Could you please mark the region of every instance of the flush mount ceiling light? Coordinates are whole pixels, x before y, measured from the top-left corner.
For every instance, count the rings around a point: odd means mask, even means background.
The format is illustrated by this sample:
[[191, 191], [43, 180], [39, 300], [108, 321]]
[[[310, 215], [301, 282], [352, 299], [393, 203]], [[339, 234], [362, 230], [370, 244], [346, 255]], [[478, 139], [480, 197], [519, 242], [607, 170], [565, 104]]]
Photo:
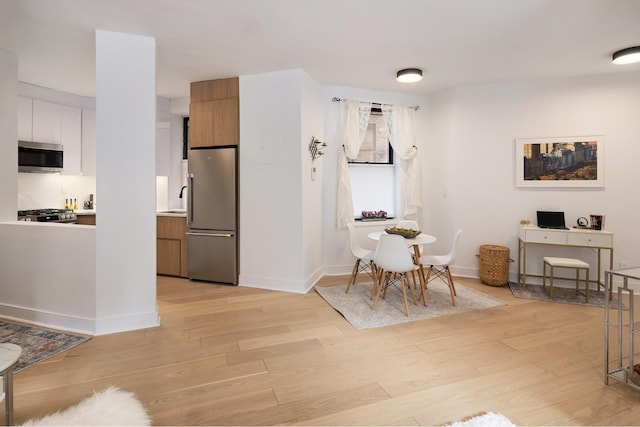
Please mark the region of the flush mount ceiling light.
[[409, 68], [407, 69], [403, 69], [397, 72], [397, 81], [405, 83], [416, 82], [422, 80], [422, 70], [417, 68]]
[[635, 46], [637, 47], [632, 47], [621, 50], [614, 53], [612, 57], [612, 62], [615, 64], [629, 64], [633, 63], [640, 62], [640, 46]]

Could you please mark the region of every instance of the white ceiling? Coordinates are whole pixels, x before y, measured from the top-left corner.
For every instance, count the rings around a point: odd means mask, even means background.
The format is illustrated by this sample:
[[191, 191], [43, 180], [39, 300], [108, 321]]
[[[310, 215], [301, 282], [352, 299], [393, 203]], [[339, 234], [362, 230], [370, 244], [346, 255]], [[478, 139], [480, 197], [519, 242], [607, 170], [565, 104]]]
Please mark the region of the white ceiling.
[[[640, 71], [640, 65], [615, 66], [610, 61], [613, 51], [640, 45], [640, 0], [220, 0], [0, 0], [0, 48], [14, 52], [19, 56], [19, 80], [79, 95], [95, 95], [94, 30], [100, 29], [155, 37], [157, 44], [157, 94], [169, 98], [189, 96], [189, 82], [301, 68], [323, 85], [336, 85], [383, 91], [425, 94], [456, 86], [540, 79], [560, 78], [633, 71]], [[425, 77], [420, 83], [402, 84], [394, 81], [397, 70], [410, 67], [423, 68]]]

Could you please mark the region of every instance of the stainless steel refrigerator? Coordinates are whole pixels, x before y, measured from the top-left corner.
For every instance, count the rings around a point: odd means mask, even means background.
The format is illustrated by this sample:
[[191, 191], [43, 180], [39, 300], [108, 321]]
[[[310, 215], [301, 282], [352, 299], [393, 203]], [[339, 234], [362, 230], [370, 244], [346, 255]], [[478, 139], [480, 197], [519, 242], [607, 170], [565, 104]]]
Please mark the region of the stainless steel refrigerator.
[[187, 241], [188, 247], [188, 277], [192, 279], [237, 285], [238, 281], [237, 242], [237, 149], [233, 147], [190, 149], [188, 161], [188, 201], [187, 205], [188, 223]]

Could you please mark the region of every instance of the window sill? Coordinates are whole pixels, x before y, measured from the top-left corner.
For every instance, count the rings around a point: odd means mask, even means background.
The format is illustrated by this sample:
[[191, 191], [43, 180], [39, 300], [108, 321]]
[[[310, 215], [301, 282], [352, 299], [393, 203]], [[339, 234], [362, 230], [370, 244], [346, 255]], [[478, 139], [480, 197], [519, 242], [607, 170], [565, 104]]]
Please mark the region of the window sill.
[[377, 227], [382, 226], [393, 225], [397, 224], [398, 220], [394, 218], [388, 218], [384, 220], [370, 220], [364, 221], [361, 219], [355, 219], [355, 227]]

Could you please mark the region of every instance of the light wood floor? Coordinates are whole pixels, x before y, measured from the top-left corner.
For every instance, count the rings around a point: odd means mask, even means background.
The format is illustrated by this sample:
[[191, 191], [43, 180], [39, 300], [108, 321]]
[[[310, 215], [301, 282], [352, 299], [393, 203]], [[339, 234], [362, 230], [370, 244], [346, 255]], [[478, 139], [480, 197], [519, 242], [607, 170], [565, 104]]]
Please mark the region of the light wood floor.
[[[15, 374], [15, 423], [71, 406], [95, 391], [113, 385], [135, 392], [157, 425], [439, 425], [488, 411], [500, 412], [519, 425], [631, 425], [640, 423], [640, 393], [619, 383], [603, 383], [603, 309], [514, 299], [509, 289], [486, 286], [475, 280], [457, 278], [458, 282], [505, 300], [507, 306], [358, 332], [314, 292], [303, 295], [193, 282], [167, 277], [158, 277], [158, 303], [161, 316], [161, 327], [98, 337], [53, 358]], [[345, 277], [321, 280], [321, 286], [347, 282]]]

